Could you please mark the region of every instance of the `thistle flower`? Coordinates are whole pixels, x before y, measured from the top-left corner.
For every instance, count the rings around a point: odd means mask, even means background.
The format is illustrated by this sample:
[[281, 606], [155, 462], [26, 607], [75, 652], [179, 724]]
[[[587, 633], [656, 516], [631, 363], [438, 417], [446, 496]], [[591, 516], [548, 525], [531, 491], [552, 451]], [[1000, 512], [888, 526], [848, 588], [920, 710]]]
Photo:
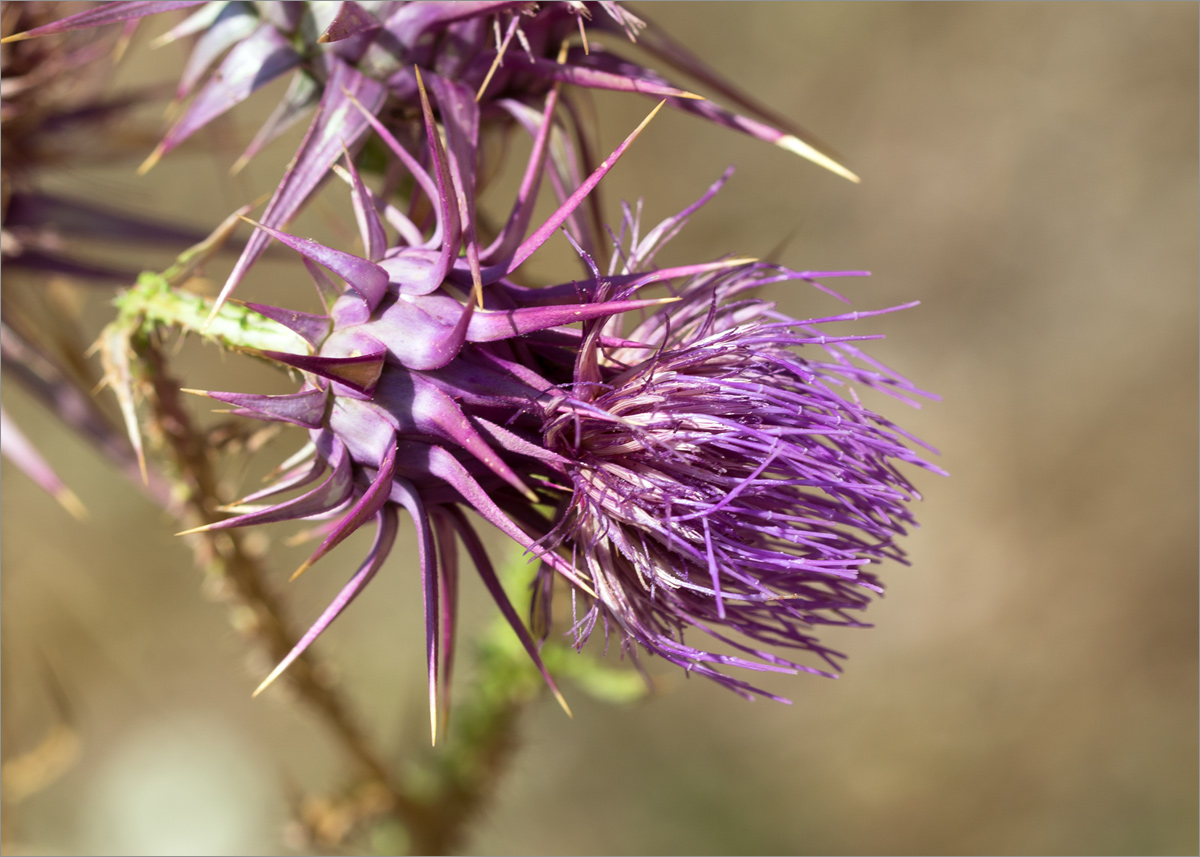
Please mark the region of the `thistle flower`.
[[[574, 630], [580, 646], [598, 620], [618, 630], [628, 653], [640, 647], [746, 694], [756, 689], [719, 671], [721, 665], [792, 671], [802, 668], [762, 649], [742, 646], [757, 662], [685, 646], [681, 634], [693, 625], [725, 641], [739, 633], [762, 645], [795, 646], [833, 657], [802, 629], [816, 623], [853, 623], [843, 611], [861, 608], [879, 584], [860, 568], [874, 558], [902, 556], [893, 541], [911, 519], [901, 503], [916, 495], [892, 462], [924, 463], [902, 445], [905, 435], [860, 405], [834, 395], [833, 384], [854, 383], [904, 393], [915, 388], [882, 368], [854, 368], [853, 337], [823, 337], [814, 326], [846, 317], [796, 322], [742, 293], [763, 283], [808, 276], [739, 260], [646, 270], [658, 246], [719, 189], [716, 183], [697, 204], [621, 252], [623, 270], [551, 287], [522, 288], [508, 278], [572, 214], [639, 133], [645, 122], [540, 226], [527, 234], [555, 103], [550, 93], [514, 212], [490, 246], [473, 249], [467, 195], [475, 154], [470, 123], [446, 121], [444, 152], [430, 102], [420, 90], [432, 168], [427, 172], [381, 124], [372, 124], [438, 212], [431, 238], [366, 188], [349, 159], [343, 176], [350, 185], [366, 256], [361, 258], [258, 224], [259, 230], [300, 253], [328, 309], [321, 316], [247, 304], [305, 338], [313, 353], [259, 352], [306, 374], [300, 392], [282, 396], [207, 392], [244, 415], [308, 428], [311, 443], [273, 485], [230, 508], [237, 515], [203, 530], [299, 519], [316, 520], [321, 541], [298, 575], [368, 521], [376, 521], [376, 540], [362, 565], [263, 688], [314, 640], [375, 576], [394, 542], [401, 509], [415, 521], [423, 585], [432, 726], [436, 735], [437, 692], [453, 665], [456, 536], [552, 689], [534, 640], [512, 607], [464, 510], [473, 510], [541, 561], [540, 603], [548, 610], [553, 580], [562, 579], [587, 605]], [[442, 117], [469, 115], [469, 90], [434, 77]], [[665, 300], [638, 299], [639, 288], [679, 280], [684, 284]], [[627, 336], [620, 335], [617, 316], [656, 308]], [[826, 349], [825, 361], [801, 360], [791, 350], [811, 344]], [[398, 243], [388, 242], [383, 219], [397, 228]], [[305, 492], [278, 502], [277, 495], [295, 488]], [[346, 286], [338, 289], [321, 268], [336, 274]]]
[[[163, 1], [109, 4], [8, 38], [16, 40], [136, 19], [195, 6], [200, 7], [159, 41], [164, 44], [199, 33], [176, 95], [192, 101], [142, 168], [271, 81], [290, 72], [293, 80], [286, 94], [235, 166], [240, 166], [315, 106], [317, 110], [304, 141], [260, 219], [263, 224], [276, 229], [293, 219], [347, 148], [355, 152], [376, 118], [414, 149], [418, 162], [429, 163], [421, 132], [416, 69], [466, 87], [477, 101], [477, 126], [536, 122], [535, 107], [558, 80], [584, 87], [635, 92], [666, 100], [670, 105], [778, 145], [857, 182], [857, 177], [828, 155], [799, 128], [783, 130], [710, 103], [674, 85], [657, 72], [589, 43], [585, 25], [632, 41], [645, 25], [616, 2], [531, 3], [508, 0], [479, 3], [414, 2], [268, 3]], [[768, 123], [777, 120], [664, 35], [651, 34], [648, 47], [666, 62], [702, 80]], [[564, 200], [593, 166], [583, 133], [569, 110], [576, 145], [560, 132], [554, 179]], [[226, 299], [268, 244], [266, 232], [253, 235], [219, 296], [218, 305]], [[577, 31], [583, 45], [569, 49], [566, 42]], [[593, 235], [582, 235], [584, 247], [593, 245]]]
[[[914, 521], [905, 503], [920, 497], [896, 465], [903, 462], [939, 472], [904, 444], [915, 439], [859, 403], [854, 387], [874, 388], [903, 398], [928, 395], [864, 355], [851, 343], [874, 336], [826, 336], [819, 325], [877, 315], [867, 311], [797, 322], [747, 293], [771, 283], [814, 276], [753, 263], [692, 278], [679, 291], [680, 302], [659, 308], [629, 334], [630, 346], [603, 348], [597, 322], [579, 352], [569, 398], [549, 410], [543, 432], [545, 446], [564, 458], [571, 487], [554, 528], [540, 544], [572, 556], [573, 564], [593, 592], [575, 617], [574, 640], [581, 648], [599, 621], [606, 640], [615, 632], [623, 650], [636, 658], [639, 648], [746, 695], [765, 693], [721, 668], [831, 674], [781, 657], [766, 647], [784, 647], [811, 653], [835, 671], [841, 655], [822, 645], [811, 630], [818, 625], [864, 626], [847, 611], [861, 611], [882, 589], [877, 576], [863, 567], [884, 558], [905, 559], [896, 541]], [[740, 653], [716, 653], [683, 638], [694, 627]]]

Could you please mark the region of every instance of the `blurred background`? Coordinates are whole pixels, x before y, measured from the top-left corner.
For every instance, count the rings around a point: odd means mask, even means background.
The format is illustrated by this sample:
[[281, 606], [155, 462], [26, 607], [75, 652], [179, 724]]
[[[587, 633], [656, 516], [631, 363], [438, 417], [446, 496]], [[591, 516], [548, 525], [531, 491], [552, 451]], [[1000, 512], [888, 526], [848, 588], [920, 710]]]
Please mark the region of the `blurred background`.
[[[603, 184], [607, 208], [644, 197], [647, 224], [689, 204], [730, 163], [739, 168], [727, 187], [668, 248], [666, 262], [778, 251], [790, 267], [872, 270], [872, 278], [832, 282], [862, 310], [920, 299], [920, 308], [859, 323], [858, 330], [888, 335], [869, 351], [942, 399], [916, 411], [885, 401], [886, 414], [938, 447], [949, 479], [916, 472], [922, 528], [907, 541], [913, 565], [885, 568], [888, 595], [867, 613], [877, 627], [824, 636], [851, 657], [842, 678], [782, 677], [766, 685], [795, 703], [746, 702], [710, 683], [663, 671], [658, 695], [626, 708], [601, 704], [568, 689], [574, 721], [547, 697], [527, 710], [515, 760], [467, 846], [479, 853], [1104, 853], [1197, 853], [1197, 553], [1198, 7], [1194, 4], [911, 4], [670, 3], [634, 7], [759, 99], [824, 139], [864, 181], [857, 187], [780, 150], [666, 110]], [[210, 600], [169, 520], [11, 384], [4, 404], [46, 451], [91, 512], [80, 525], [5, 462], [3, 472], [3, 620], [5, 757], [33, 748], [67, 709], [81, 744], [60, 778], [6, 810], [6, 836], [14, 853], [272, 853], [282, 848], [290, 789], [333, 793], [350, 773], [319, 724], [281, 690], [249, 699], [268, 664], [248, 658], [222, 607]], [[376, 583], [318, 645], [389, 760], [426, 741], [419, 582], [403, 544]], [[59, 188], [177, 217], [204, 229], [268, 188], [297, 143], [289, 136], [234, 184], [218, 181], [250, 135], [235, 116], [138, 179], [131, 164], [62, 176]], [[251, 362], [188, 345], [173, 365], [189, 387], [283, 391], [288, 383]], [[295, 621], [316, 617], [364, 546], [356, 541], [286, 590]], [[168, 24], [155, 19], [143, 27], [113, 85], [127, 87], [177, 73], [180, 53], [146, 47]], [[293, 306], [305, 275], [287, 258], [259, 265], [241, 297]], [[600, 150], [610, 151], [653, 105], [634, 96], [595, 98]], [[352, 236], [341, 198], [313, 206], [295, 230], [301, 234]], [[794, 317], [829, 314], [838, 303], [798, 283], [771, 294]], [[469, 574], [464, 626], [489, 621], [495, 609]], [[564, 241], [532, 267], [557, 281], [574, 273]], [[305, 553], [268, 532], [280, 582]], [[279, 96], [273, 87], [244, 107], [252, 120]], [[89, 318], [104, 320], [109, 294], [87, 297]], [[287, 437], [266, 454], [274, 465], [301, 442]], [[147, 255], [136, 267], [162, 268], [171, 258]], [[219, 282], [232, 257], [209, 271]]]

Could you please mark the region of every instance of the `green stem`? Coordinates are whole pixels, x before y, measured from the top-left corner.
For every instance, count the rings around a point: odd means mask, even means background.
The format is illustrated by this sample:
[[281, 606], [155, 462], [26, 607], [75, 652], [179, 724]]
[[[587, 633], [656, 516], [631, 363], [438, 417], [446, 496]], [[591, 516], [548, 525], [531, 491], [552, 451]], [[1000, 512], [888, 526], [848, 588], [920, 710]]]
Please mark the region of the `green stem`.
[[226, 301], [212, 318], [213, 300], [172, 286], [170, 276], [146, 271], [140, 275], [137, 284], [123, 292], [115, 301], [121, 321], [133, 321], [139, 330], [148, 331], [160, 326], [166, 326], [197, 335], [225, 349], [239, 351], [278, 351], [305, 355], [309, 350], [307, 343], [293, 331], [237, 302]]

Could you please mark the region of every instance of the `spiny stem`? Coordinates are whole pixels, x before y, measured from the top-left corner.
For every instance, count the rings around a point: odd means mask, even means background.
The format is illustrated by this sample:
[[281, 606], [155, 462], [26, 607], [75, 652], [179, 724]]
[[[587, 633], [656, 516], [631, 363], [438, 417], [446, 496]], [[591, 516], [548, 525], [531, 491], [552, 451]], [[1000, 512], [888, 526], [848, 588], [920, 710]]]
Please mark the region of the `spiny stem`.
[[299, 336], [283, 326], [236, 302], [226, 302], [214, 313], [215, 302], [205, 297], [174, 287], [166, 276], [148, 272], [140, 275], [137, 284], [123, 292], [116, 302], [122, 319], [135, 319], [138, 327], [145, 332], [163, 325], [199, 335], [223, 348], [232, 350], [275, 351], [302, 354], [308, 353], [308, 346]]
[[49, 410], [108, 459], [128, 481], [148, 495], [152, 501], [165, 508], [170, 508], [170, 488], [155, 472], [146, 483], [141, 478], [137, 457], [126, 436], [107, 416], [93, 397], [87, 395], [58, 365], [27, 342], [12, 329], [6, 326], [0, 339], [0, 352], [3, 356], [3, 367], [5, 374], [14, 378]]

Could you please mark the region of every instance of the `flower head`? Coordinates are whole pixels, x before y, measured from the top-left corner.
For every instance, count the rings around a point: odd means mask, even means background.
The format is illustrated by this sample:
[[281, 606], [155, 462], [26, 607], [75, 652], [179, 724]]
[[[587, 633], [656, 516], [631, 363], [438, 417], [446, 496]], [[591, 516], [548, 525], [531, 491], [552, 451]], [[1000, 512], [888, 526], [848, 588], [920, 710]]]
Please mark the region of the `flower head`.
[[[619, 637], [622, 648], [636, 656], [638, 647], [744, 694], [760, 691], [721, 668], [820, 672], [769, 651], [774, 646], [808, 651], [836, 670], [838, 655], [817, 641], [814, 625], [861, 625], [848, 611], [860, 611], [881, 588], [877, 576], [864, 567], [885, 558], [904, 560], [896, 541], [913, 521], [906, 504], [919, 496], [897, 467], [898, 462], [931, 467], [904, 444], [913, 438], [867, 408], [853, 394], [854, 388], [873, 388], [902, 395], [923, 395], [902, 378], [865, 359], [853, 342], [874, 337], [826, 335], [818, 326], [877, 314], [863, 312], [797, 322], [750, 293], [772, 282], [811, 276], [756, 263], [693, 277], [679, 291], [680, 302], [659, 308], [626, 337], [635, 344], [603, 349], [598, 337], [588, 337], [578, 359], [571, 397], [549, 410], [543, 432], [545, 445], [569, 462], [570, 495], [545, 543], [569, 555], [594, 594], [574, 622], [575, 643], [581, 647], [598, 621]], [[712, 652], [684, 635], [696, 628], [741, 652], [736, 656]]]
[[[848, 337], [824, 336], [816, 327], [851, 316], [797, 322], [747, 292], [770, 282], [816, 276], [735, 259], [675, 268], [652, 268], [654, 250], [719, 189], [719, 181], [693, 206], [618, 253], [608, 276], [593, 268], [591, 277], [541, 289], [518, 286], [508, 278], [576, 209], [644, 127], [644, 123], [536, 229], [529, 229], [553, 108], [551, 93], [513, 213], [490, 244], [473, 244], [472, 210], [463, 191], [474, 163], [473, 137], [457, 121], [446, 122], [444, 150], [427, 99], [422, 95], [431, 165], [427, 171], [384, 128], [376, 128], [434, 206], [438, 218], [430, 236], [367, 189], [350, 161], [346, 171], [366, 253], [361, 258], [258, 224], [261, 231], [302, 254], [328, 309], [324, 316], [248, 305], [294, 330], [311, 345], [310, 353], [261, 352], [306, 374], [301, 391], [284, 396], [208, 392], [248, 416], [297, 424], [310, 431], [311, 444], [272, 487], [246, 498], [218, 528], [300, 519], [319, 521], [320, 543], [301, 572], [370, 520], [377, 522], [376, 539], [366, 560], [268, 683], [334, 619], [375, 575], [393, 543], [401, 510], [416, 524], [424, 593], [432, 716], [438, 688], [450, 667], [457, 571], [453, 541], [459, 539], [535, 662], [541, 666], [534, 640], [511, 606], [464, 510], [473, 510], [542, 562], [539, 604], [559, 580], [585, 601], [573, 633], [581, 646], [597, 621], [618, 633], [625, 651], [646, 650], [747, 694], [756, 688], [721, 671], [722, 665], [791, 671], [803, 668], [765, 649], [785, 645], [833, 658], [807, 630], [814, 624], [854, 624], [845, 611], [862, 608], [879, 583], [861, 567], [880, 557], [902, 557], [894, 541], [911, 519], [903, 503], [916, 495], [894, 463], [923, 464], [895, 428], [834, 388], [849, 383], [902, 394], [916, 392], [904, 379], [863, 360]], [[757, 660], [718, 654], [682, 642], [693, 626], [734, 645]], [[434, 87], [445, 118], [471, 102], [461, 88], [444, 81]], [[680, 282], [667, 299], [641, 299], [639, 289]], [[645, 317], [624, 335], [620, 318], [632, 312]], [[321, 269], [332, 272], [346, 284], [338, 288]], [[821, 356], [798, 356], [796, 349], [820, 350]], [[384, 219], [400, 237], [389, 241]], [[277, 502], [291, 488], [304, 493]]]
[[[316, 108], [305, 139], [259, 220], [276, 229], [294, 218], [345, 151], [357, 151], [373, 127], [383, 125], [413, 148], [418, 162], [430, 163], [423, 131], [418, 76], [455, 83], [471, 103], [440, 104], [444, 124], [459, 123], [474, 136], [490, 125], [533, 127], [539, 120], [537, 106], [557, 83], [644, 94], [801, 155], [853, 181], [858, 178], [810, 141], [802, 130], [788, 126], [744, 96], [663, 34], [647, 33], [646, 47], [667, 63], [707, 83], [763, 121], [734, 113], [672, 84], [662, 74], [589, 41], [588, 30], [614, 35], [623, 43], [643, 34], [643, 22], [615, 2], [427, 2], [254, 3], [164, 0], [160, 2], [110, 3], [6, 38], [15, 40], [140, 19], [150, 15], [198, 7], [159, 41], [163, 44], [197, 35], [176, 96], [191, 101], [143, 167], [148, 170], [161, 156], [271, 81], [291, 74], [291, 86], [237, 163], [239, 167], [283, 131]], [[569, 195], [595, 166], [574, 109], [566, 113], [569, 134], [559, 127], [552, 179]], [[234, 290], [269, 242], [266, 232], [252, 236], [224, 288], [218, 304]], [[597, 236], [581, 236], [586, 247], [600, 234], [600, 223], [590, 224]], [[577, 32], [582, 44], [569, 46]]]

